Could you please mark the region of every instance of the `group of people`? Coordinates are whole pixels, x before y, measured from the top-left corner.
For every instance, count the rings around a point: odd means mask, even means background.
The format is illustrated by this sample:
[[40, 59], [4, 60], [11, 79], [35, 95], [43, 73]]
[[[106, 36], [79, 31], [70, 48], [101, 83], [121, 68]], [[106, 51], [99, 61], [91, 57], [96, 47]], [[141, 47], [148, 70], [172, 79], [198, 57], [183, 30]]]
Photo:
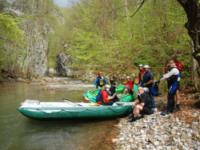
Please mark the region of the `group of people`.
[[[165, 109], [161, 113], [161, 115], [165, 115], [169, 113], [173, 113], [175, 111], [180, 110], [179, 97], [179, 89], [180, 85], [181, 73], [183, 69], [183, 66], [181, 62], [177, 60], [177, 56], [174, 56], [167, 64], [165, 67], [165, 72], [159, 80], [154, 80], [154, 78], [153, 74], [149, 65], [144, 65], [140, 64], [139, 67], [139, 73], [135, 80], [133, 81], [130, 76], [126, 76], [126, 82], [124, 83], [125, 87], [125, 91], [129, 93], [129, 94], [133, 94], [137, 93], [138, 97], [138, 99], [137, 100], [133, 102], [133, 111], [129, 116], [129, 120], [130, 122], [138, 119], [142, 117], [146, 114], [151, 114], [157, 111], [156, 106], [155, 99], [154, 97], [158, 95], [158, 85], [161, 81], [166, 80], [167, 80], [167, 87], [168, 91], [167, 98], [167, 105]], [[100, 72], [97, 77], [95, 82], [96, 88], [101, 88], [100, 92], [97, 97], [97, 101], [102, 104], [109, 105], [118, 100], [117, 96], [115, 92], [116, 85], [115, 78], [111, 78], [110, 81], [110, 86], [104, 76]], [[139, 88], [134, 88], [134, 86], [136, 86]]]
[[[116, 91], [117, 84], [116, 82], [116, 78], [114, 76], [110, 78], [109, 83], [103, 75], [102, 72], [99, 72], [97, 75], [96, 82], [95, 80], [95, 85], [97, 89], [100, 89], [98, 95], [96, 97], [96, 102], [100, 104], [107, 105], [111, 105], [115, 102], [119, 100], [119, 93], [117, 96]], [[128, 76], [127, 76], [125, 84], [124, 83], [125, 87], [122, 93], [125, 94], [133, 94], [133, 85], [134, 83], [132, 79]]]

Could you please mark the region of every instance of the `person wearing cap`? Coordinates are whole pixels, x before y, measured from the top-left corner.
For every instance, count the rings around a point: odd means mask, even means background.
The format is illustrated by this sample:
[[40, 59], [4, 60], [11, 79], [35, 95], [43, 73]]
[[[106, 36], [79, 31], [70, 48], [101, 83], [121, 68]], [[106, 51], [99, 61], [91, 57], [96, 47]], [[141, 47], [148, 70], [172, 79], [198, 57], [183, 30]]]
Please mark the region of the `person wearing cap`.
[[141, 85], [143, 87], [151, 88], [154, 81], [153, 80], [153, 75], [151, 71], [150, 70], [150, 66], [148, 65], [144, 65], [144, 67], [145, 73], [144, 73]]
[[173, 113], [175, 104], [175, 96], [178, 89], [178, 82], [180, 74], [180, 71], [178, 70], [176, 65], [174, 61], [172, 60], [169, 62], [170, 70], [168, 73], [164, 74], [162, 78], [156, 82], [159, 82], [163, 80], [167, 80], [168, 82], [168, 91], [167, 102], [167, 106], [166, 110], [161, 113], [161, 115], [165, 115], [169, 113]]
[[143, 82], [142, 81], [143, 76], [145, 72], [145, 70], [143, 66], [143, 64], [139, 64], [138, 68], [139, 66], [139, 73], [138, 77], [139, 79], [139, 83]]
[[129, 122], [136, 121], [136, 120], [141, 118], [145, 115], [149, 115], [153, 113], [152, 107], [153, 109], [153, 102], [152, 104], [153, 99], [152, 98], [149, 94], [149, 90], [150, 89], [146, 88], [139, 87], [138, 90], [138, 101], [137, 99], [134, 103], [133, 101], [133, 112], [129, 115], [128, 120]]
[[107, 84], [104, 86], [104, 89], [99, 91], [99, 93], [96, 98], [96, 100], [98, 104], [107, 105], [112, 105], [114, 103], [116, 96], [116, 94], [112, 94], [114, 95], [110, 96], [110, 88], [111, 86]]
[[144, 65], [145, 73], [144, 73], [141, 85], [143, 87], [145, 87], [149, 89], [149, 93], [153, 100], [153, 105], [155, 112], [156, 110], [155, 100], [151, 92], [151, 88], [152, 88], [154, 82], [154, 78], [152, 72], [150, 70], [150, 66], [148, 65]]

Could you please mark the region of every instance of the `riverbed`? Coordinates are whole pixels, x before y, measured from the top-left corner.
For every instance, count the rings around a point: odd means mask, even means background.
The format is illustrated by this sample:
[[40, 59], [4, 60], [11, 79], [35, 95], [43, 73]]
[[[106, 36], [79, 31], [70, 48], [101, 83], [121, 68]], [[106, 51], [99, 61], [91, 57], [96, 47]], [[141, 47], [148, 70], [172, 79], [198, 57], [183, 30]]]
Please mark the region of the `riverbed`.
[[[25, 117], [16, 110], [20, 105], [20, 103], [26, 99], [37, 99], [43, 101], [61, 101], [66, 98], [75, 101], [82, 101], [82, 93], [92, 87], [90, 86], [84, 86], [80, 87], [82, 83], [75, 81], [70, 81], [73, 86], [71, 84], [67, 84], [59, 86], [59, 82], [50, 86], [45, 83], [5, 83], [0, 85], [0, 107], [1, 105], [0, 114], [0, 150], [13, 150], [15, 149], [24, 150], [81, 150], [108, 149], [112, 149], [112, 145], [107, 144], [105, 147], [105, 141], [110, 135], [117, 121], [116, 119], [108, 120], [66, 120], [42, 121], [32, 120]], [[80, 88], [74, 88], [76, 83]], [[72, 88], [66, 88], [68, 87], [74, 87]]]

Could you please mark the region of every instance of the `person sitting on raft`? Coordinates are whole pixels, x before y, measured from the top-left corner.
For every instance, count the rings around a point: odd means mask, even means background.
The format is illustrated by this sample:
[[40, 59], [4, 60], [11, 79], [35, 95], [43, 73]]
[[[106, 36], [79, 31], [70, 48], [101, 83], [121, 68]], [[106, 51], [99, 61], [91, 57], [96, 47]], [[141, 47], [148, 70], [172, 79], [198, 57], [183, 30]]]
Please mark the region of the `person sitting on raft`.
[[127, 76], [126, 79], [125, 86], [129, 87], [130, 91], [134, 90], [133, 89], [133, 85], [134, 83], [133, 80], [129, 77], [131, 76]]
[[110, 86], [111, 84], [110, 91], [110, 92], [111, 97], [116, 91], [117, 84], [116, 81], [116, 77], [114, 76], [113, 75], [110, 79]]
[[140, 87], [138, 89], [139, 96], [138, 94], [138, 100], [134, 102], [133, 103], [133, 112], [129, 115], [128, 120], [129, 122], [136, 121], [136, 120], [141, 118], [145, 115], [148, 115], [153, 114], [153, 100], [151, 96], [150, 97], [148, 88], [144, 88]]
[[99, 91], [98, 96], [97, 94], [96, 101], [97, 103], [103, 105], [112, 105], [116, 100], [116, 94], [112, 94], [114, 95], [110, 96], [110, 85], [106, 84], [104, 87], [104, 89]]

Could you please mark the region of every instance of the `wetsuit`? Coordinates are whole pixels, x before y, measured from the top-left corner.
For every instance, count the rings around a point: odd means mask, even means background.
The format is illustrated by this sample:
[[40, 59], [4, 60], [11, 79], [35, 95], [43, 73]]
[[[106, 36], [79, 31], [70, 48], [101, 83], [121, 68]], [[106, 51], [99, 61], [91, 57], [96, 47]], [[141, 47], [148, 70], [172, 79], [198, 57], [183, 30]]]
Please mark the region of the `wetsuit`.
[[171, 68], [171, 69], [168, 73], [164, 74], [162, 78], [160, 79], [162, 80], [167, 79], [168, 81], [168, 94], [167, 109], [168, 112], [173, 112], [175, 103], [175, 98], [176, 92], [178, 88], [178, 81], [180, 73], [178, 69], [175, 67], [173, 68]]

